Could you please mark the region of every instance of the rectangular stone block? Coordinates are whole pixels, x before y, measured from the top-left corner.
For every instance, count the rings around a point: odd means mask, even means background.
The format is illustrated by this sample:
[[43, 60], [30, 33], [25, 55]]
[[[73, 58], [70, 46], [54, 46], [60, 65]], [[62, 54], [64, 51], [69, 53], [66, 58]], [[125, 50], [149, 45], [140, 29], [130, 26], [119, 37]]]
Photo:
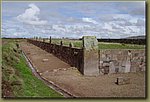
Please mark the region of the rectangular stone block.
[[112, 73], [117, 73], [115, 71], [115, 67], [113, 62], [110, 62], [109, 71], [110, 75]]
[[118, 77], [116, 81], [117, 86], [118, 85], [121, 85], [130, 84], [130, 78], [128, 77]]
[[99, 63], [98, 65], [99, 61], [98, 48], [98, 42], [95, 36], [84, 36], [83, 39], [83, 48], [84, 56], [83, 60], [84, 59], [83, 74], [89, 76], [95, 76], [99, 75], [99, 69], [98, 67]]

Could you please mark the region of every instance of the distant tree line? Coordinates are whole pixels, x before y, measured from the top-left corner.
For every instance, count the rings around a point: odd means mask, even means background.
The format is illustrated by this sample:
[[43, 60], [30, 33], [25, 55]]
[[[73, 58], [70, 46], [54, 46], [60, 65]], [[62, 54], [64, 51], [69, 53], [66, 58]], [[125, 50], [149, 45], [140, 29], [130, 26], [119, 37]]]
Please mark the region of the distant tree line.
[[131, 44], [145, 45], [146, 43], [146, 39], [97, 39], [99, 43], [100, 42], [107, 42], [118, 43]]

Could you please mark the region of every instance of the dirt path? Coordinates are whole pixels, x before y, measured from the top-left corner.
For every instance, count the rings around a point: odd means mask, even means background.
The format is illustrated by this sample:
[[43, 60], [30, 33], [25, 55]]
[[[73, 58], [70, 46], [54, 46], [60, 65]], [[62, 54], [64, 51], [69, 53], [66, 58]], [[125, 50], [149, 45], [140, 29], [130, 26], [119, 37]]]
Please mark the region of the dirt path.
[[[65, 90], [77, 97], [123, 97], [145, 97], [145, 74], [144, 72], [134, 73], [120, 74], [116, 74], [104, 75], [96, 77], [89, 77], [81, 75], [77, 69], [73, 67], [71, 67], [67, 64], [51, 54], [46, 52], [39, 48], [33, 45], [26, 42], [22, 42], [21, 45], [22, 50], [25, 52], [26, 56], [28, 56], [32, 62], [32, 63], [43, 78], [47, 80], [52, 82], [60, 87], [64, 90]], [[125, 77], [129, 77], [131, 78], [131, 82], [130, 84], [122, 85], [116, 85], [115, 82], [116, 78], [120, 76]], [[49, 59], [47, 60], [43, 62], [43, 59]]]
[[62, 68], [71, 68], [69, 67], [71, 66], [66, 63], [62, 61], [56, 57], [51, 54], [47, 53], [46, 51], [42, 50], [41, 49], [37, 47], [32, 45], [32, 44], [27, 43], [26, 45], [26, 43], [22, 43], [23, 46], [21, 46], [22, 49], [25, 53], [30, 59], [35, 67], [36, 67], [38, 72], [41, 73], [43, 73], [49, 71], [55, 71], [55, 69]]

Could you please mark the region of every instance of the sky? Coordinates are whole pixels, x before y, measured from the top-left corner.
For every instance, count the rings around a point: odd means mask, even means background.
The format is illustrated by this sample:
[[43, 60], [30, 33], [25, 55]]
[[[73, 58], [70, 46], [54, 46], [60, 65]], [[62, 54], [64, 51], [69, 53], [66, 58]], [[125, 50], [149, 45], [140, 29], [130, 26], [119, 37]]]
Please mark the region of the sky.
[[71, 38], [80, 38], [83, 36], [95, 36], [98, 38], [110, 38], [115, 39], [128, 37], [133, 36], [145, 35], [146, 28], [145, 23], [146, 23], [145, 10], [146, 6], [144, 1], [130, 2], [74, 2], [56, 2], [52, 1], [54, 2], [2, 2], [2, 29], [1, 31], [2, 37], [8, 37], [13, 38], [17, 37], [22, 38], [28, 38], [36, 36], [41, 37], [45, 37], [60, 38], [64, 37]]

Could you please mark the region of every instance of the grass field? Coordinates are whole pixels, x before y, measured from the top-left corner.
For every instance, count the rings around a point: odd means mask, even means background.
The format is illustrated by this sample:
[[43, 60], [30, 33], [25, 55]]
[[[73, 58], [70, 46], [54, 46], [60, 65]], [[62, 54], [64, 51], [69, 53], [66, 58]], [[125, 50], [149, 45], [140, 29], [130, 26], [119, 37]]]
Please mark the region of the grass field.
[[2, 97], [38, 97], [48, 97], [52, 98], [59, 97], [64, 97], [58, 93], [47, 86], [40, 80], [33, 75], [31, 70], [28, 66], [25, 59], [22, 54], [20, 49], [18, 47], [17, 49], [16, 43], [19, 43], [15, 41], [17, 40], [9, 40], [3, 39], [2, 42], [3, 43], [2, 50]]
[[[102, 42], [98, 42], [99, 49], [145, 49], [145, 45], [130, 44], [126, 44], [116, 43], [112, 43]], [[62, 39], [52, 39], [52, 43], [55, 44], [60, 44], [61, 40], [63, 43], [63, 45], [68, 46], [69, 46], [70, 42], [72, 43], [74, 47], [82, 48], [82, 41], [80, 40], [76, 40], [64, 39], [60, 40]], [[47, 39], [46, 42], [49, 42]]]
[[145, 45], [129, 44], [125, 44], [117, 43], [109, 43], [103, 42], [99, 42], [99, 49], [145, 49]]

